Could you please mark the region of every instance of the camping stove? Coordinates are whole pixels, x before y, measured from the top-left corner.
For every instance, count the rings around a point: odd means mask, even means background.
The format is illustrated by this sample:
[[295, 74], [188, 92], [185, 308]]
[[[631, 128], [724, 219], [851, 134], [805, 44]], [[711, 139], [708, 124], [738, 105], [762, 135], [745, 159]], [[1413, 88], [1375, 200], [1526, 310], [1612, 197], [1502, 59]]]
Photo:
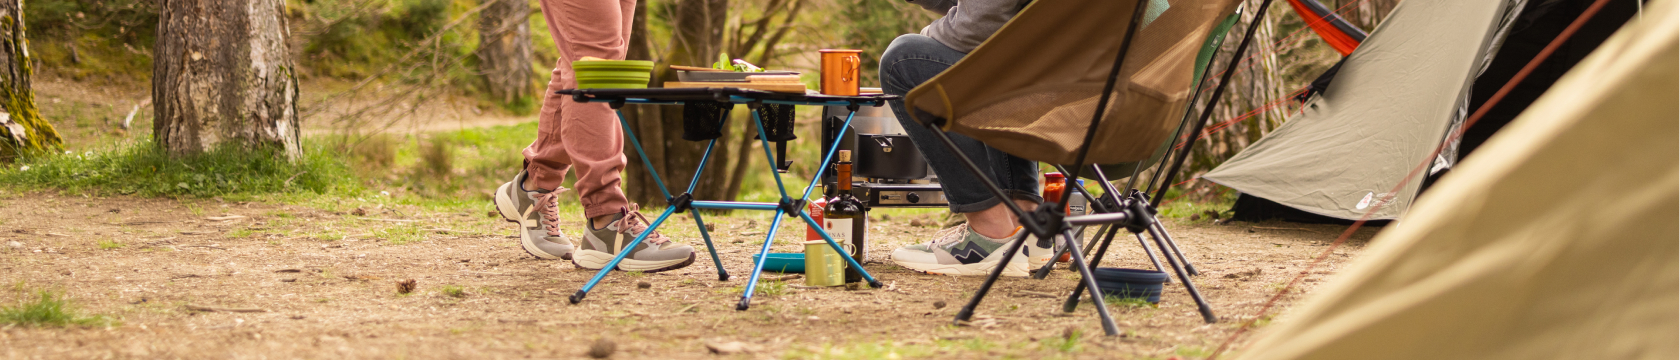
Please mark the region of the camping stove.
[[[826, 149], [839, 140], [841, 150], [851, 150], [854, 155], [853, 175], [853, 194], [863, 201], [866, 209], [881, 207], [946, 207], [948, 203], [936, 175], [909, 138], [889, 107], [861, 107], [853, 117], [850, 128], [841, 139], [835, 139], [839, 129], [845, 123], [848, 110], [842, 106], [830, 106], [825, 108], [821, 122], [822, 148]], [[823, 182], [826, 196], [832, 196], [837, 183], [835, 172], [827, 171], [824, 176]]]

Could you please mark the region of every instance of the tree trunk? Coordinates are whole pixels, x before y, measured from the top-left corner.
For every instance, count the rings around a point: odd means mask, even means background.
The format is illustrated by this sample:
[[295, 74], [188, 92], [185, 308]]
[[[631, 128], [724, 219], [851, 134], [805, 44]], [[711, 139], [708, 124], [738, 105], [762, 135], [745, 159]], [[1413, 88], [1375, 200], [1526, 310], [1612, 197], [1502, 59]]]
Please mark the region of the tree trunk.
[[507, 104], [513, 103], [521, 97], [531, 96], [532, 86], [532, 58], [531, 37], [528, 18], [531, 12], [530, 4], [524, 0], [483, 0], [496, 3], [490, 5], [481, 12], [479, 22], [480, 44], [477, 53], [480, 63], [479, 68], [485, 80], [488, 93], [497, 101]]
[[63, 141], [52, 125], [41, 117], [36, 106], [32, 85], [32, 72], [24, 19], [22, 0], [0, 0], [0, 97], [0, 110], [5, 111], [0, 116], [0, 160], [10, 161], [20, 154], [61, 148]]
[[[654, 109], [642, 106], [632, 116], [628, 110], [626, 115], [655, 169], [664, 181], [663, 185], [675, 195], [685, 191], [704, 153], [706, 143], [682, 140], [682, 111], [673, 107]], [[705, 66], [712, 63], [723, 46], [724, 21], [728, 8], [728, 0], [679, 0], [673, 6], [671, 24], [674, 30], [669, 53], [665, 54], [652, 79], [654, 84], [675, 80], [675, 71], [668, 68], [670, 64]], [[625, 170], [625, 188], [630, 199], [635, 202], [650, 204], [664, 204], [663, 196], [639, 160], [628, 142], [626, 152], [631, 159]], [[724, 190], [728, 172], [721, 171], [723, 146], [714, 150], [712, 159], [719, 160], [707, 165], [713, 169], [701, 177], [694, 194], [696, 199], [733, 200], [736, 194], [727, 194]], [[633, 30], [632, 43], [627, 57], [634, 58], [639, 55], [652, 57], [650, 52], [638, 52], [637, 47], [646, 48], [646, 31], [640, 20], [645, 16], [642, 2], [638, 2], [636, 29]]]
[[220, 146], [231, 146], [246, 150], [269, 148], [280, 150], [290, 162], [301, 158], [297, 106], [298, 88], [286, 40], [288, 31], [283, 0], [159, 0], [160, 16], [154, 53], [153, 93], [156, 115], [154, 134], [157, 144], [175, 156], [201, 153]]

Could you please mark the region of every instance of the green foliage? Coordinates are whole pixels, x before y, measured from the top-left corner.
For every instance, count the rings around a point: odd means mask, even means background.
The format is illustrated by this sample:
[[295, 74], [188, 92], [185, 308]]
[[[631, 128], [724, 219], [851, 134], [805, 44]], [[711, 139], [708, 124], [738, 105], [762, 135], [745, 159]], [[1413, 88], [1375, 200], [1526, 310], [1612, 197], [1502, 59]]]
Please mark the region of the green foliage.
[[60, 295], [47, 291], [36, 291], [33, 297], [27, 296], [12, 306], [0, 307], [0, 324], [42, 327], [87, 326], [109, 323], [103, 316], [86, 316], [80, 315], [75, 307], [66, 299]]
[[1144, 308], [1149, 309], [1158, 308], [1157, 304], [1151, 303], [1146, 299], [1142, 298], [1124, 297], [1109, 295], [1104, 295], [1104, 301], [1107, 305], [1124, 308]]
[[150, 79], [151, 57], [158, 21], [156, 1], [48, 0], [26, 1], [24, 21], [32, 41], [30, 52], [43, 66], [43, 71], [53, 71], [76, 79], [101, 78], [142, 83]]
[[849, 0], [838, 0], [840, 11], [840, 25], [843, 33], [841, 37], [850, 48], [863, 50], [862, 62], [863, 84], [879, 84], [877, 77], [880, 57], [892, 40], [901, 35], [917, 33], [925, 26], [931, 23], [938, 15], [914, 5], [901, 1]]
[[114, 144], [112, 147], [75, 154], [70, 152], [27, 157], [0, 170], [0, 183], [29, 188], [53, 188], [95, 194], [137, 194], [145, 196], [179, 196], [202, 197], [280, 193], [349, 194], [359, 189], [348, 169], [340, 159], [319, 148], [307, 149], [303, 158], [296, 164], [288, 163], [273, 150], [245, 150], [234, 148], [217, 149], [203, 154], [181, 158], [172, 158], [148, 140]]
[[446, 296], [454, 298], [464, 298], [466, 295], [464, 288], [460, 286], [456, 285], [445, 285], [440, 291], [440, 293]]
[[125, 244], [114, 240], [102, 239], [97, 241], [97, 246], [102, 250], [111, 250], [121, 248], [125, 246]]
[[1041, 345], [1048, 349], [1066, 353], [1075, 352], [1080, 350], [1080, 339], [1082, 332], [1078, 330], [1073, 330], [1061, 337], [1057, 337], [1047, 338], [1040, 341]]

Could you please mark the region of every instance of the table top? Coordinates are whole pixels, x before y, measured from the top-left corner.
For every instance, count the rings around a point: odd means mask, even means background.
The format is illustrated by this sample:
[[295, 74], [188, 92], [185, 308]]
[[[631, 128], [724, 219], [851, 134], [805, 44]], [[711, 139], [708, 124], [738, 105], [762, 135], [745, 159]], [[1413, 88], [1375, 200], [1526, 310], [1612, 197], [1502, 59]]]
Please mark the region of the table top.
[[729, 87], [709, 87], [705, 88], [656, 88], [634, 89], [566, 89], [555, 92], [559, 94], [573, 96], [575, 102], [620, 102], [634, 104], [676, 104], [702, 101], [736, 103], [762, 102], [776, 104], [844, 106], [848, 105], [871, 106], [883, 106], [888, 101], [900, 99], [900, 95], [874, 94], [851, 96], [782, 93]]

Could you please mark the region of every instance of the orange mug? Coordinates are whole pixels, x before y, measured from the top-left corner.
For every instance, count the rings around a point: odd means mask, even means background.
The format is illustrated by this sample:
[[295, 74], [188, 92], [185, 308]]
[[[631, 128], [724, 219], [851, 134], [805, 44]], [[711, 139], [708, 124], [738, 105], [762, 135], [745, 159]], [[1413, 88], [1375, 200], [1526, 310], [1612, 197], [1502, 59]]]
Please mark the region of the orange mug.
[[827, 95], [854, 96], [859, 95], [861, 62], [860, 55], [862, 50], [844, 49], [821, 49], [821, 78], [820, 93]]

